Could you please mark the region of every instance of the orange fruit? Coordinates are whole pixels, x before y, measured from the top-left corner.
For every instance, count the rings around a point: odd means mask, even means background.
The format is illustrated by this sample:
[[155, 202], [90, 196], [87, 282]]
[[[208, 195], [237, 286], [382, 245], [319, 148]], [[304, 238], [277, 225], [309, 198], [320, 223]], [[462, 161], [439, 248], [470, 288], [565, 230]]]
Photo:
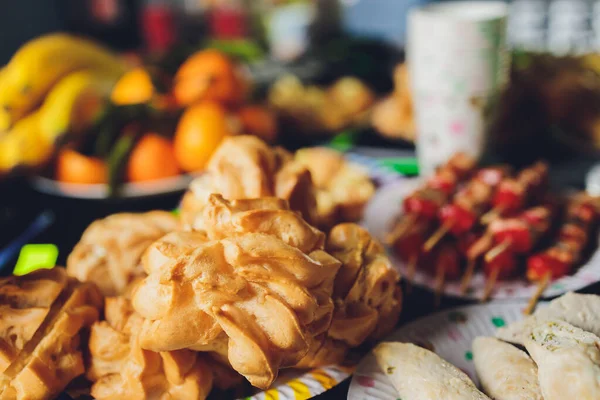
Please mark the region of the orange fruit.
[[105, 161], [99, 158], [86, 156], [76, 151], [69, 149], [62, 149], [58, 155], [56, 171], [56, 180], [63, 182], [85, 184], [93, 184], [106, 183], [108, 174]]
[[243, 94], [243, 84], [236, 70], [234, 63], [225, 55], [215, 49], [209, 49], [197, 52], [188, 58], [177, 71], [174, 82], [173, 93], [179, 105], [186, 106], [202, 100], [214, 101], [229, 105], [239, 102]]
[[162, 179], [178, 175], [180, 172], [171, 141], [155, 133], [148, 133], [143, 136], [134, 147], [130, 155], [127, 166], [127, 179], [132, 182], [141, 182]]
[[127, 177], [129, 181], [136, 182], [155, 180], [178, 175], [180, 171], [175, 157], [173, 145], [171, 141], [155, 133], [148, 133], [140, 139], [133, 149], [130, 155], [127, 166]]
[[244, 133], [252, 134], [262, 139], [267, 142], [272, 143], [276, 139], [277, 133], [277, 123], [275, 114], [265, 107], [254, 105], [248, 105], [241, 108], [238, 112], [238, 117], [240, 120]]
[[111, 100], [114, 105], [122, 105], [149, 104], [157, 109], [162, 110], [172, 110], [177, 108], [176, 101], [171, 93], [162, 93], [157, 89], [156, 82], [158, 81], [165, 85], [170, 85], [167, 78], [160, 71], [150, 70], [139, 67], [131, 70], [123, 75], [116, 83], [111, 93]]
[[137, 67], [127, 72], [118, 80], [113, 89], [111, 95], [111, 101], [117, 105], [128, 105], [146, 103], [150, 101], [154, 95], [155, 89], [149, 72], [142, 68]]
[[224, 108], [218, 104], [213, 102], [205, 102], [189, 107], [182, 116], [178, 124], [174, 140], [175, 155], [180, 167], [187, 172], [198, 171], [203, 169], [215, 150], [226, 136], [233, 134], [233, 130], [228, 116]]

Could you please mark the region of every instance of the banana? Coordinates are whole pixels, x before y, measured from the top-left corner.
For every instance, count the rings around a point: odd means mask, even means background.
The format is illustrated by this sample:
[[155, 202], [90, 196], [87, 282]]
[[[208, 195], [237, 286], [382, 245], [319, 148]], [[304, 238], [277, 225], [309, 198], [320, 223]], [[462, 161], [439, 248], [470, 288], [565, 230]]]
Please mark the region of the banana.
[[0, 131], [6, 131], [18, 120], [38, 106], [49, 91], [61, 78], [72, 72], [83, 69], [93, 69], [110, 76], [118, 77], [125, 72], [125, 66], [118, 57], [102, 47], [90, 41], [65, 34], [58, 33], [46, 35], [28, 42], [18, 50], [2, 73], [2, 85], [0, 89]]
[[18, 166], [36, 166], [44, 162], [51, 156], [53, 149], [52, 144], [47, 142], [40, 137], [39, 125], [41, 114], [39, 110], [30, 114], [16, 123], [11, 131], [6, 135], [0, 138], [0, 172], [7, 172]]
[[101, 114], [107, 104], [110, 93], [117, 80], [116, 77], [83, 70], [69, 74], [56, 84], [47, 96], [40, 110], [40, 132], [42, 139], [53, 145], [58, 138], [67, 133], [77, 134], [89, 129]]
[[98, 74], [91, 71], [78, 71], [68, 75], [59, 81], [47, 96], [42, 106], [38, 109], [16, 122], [11, 130], [0, 138], [0, 172], [9, 171], [18, 166], [36, 166], [47, 160], [53, 152], [56, 140], [67, 133], [79, 133], [90, 127], [102, 112], [104, 105], [108, 104], [108, 97], [116, 81], [115, 77]]

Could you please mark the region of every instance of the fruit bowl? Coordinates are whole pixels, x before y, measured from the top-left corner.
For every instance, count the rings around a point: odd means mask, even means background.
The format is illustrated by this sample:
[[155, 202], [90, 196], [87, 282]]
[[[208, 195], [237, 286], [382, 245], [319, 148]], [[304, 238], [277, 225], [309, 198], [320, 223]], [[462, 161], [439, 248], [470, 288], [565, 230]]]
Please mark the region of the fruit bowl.
[[121, 186], [117, 194], [111, 194], [108, 184], [80, 184], [60, 182], [43, 176], [35, 176], [31, 178], [31, 184], [34, 189], [42, 193], [62, 197], [86, 199], [128, 198], [138, 198], [169, 194], [184, 191], [193, 179], [199, 175], [186, 174], [182, 174], [177, 176], [147, 182], [125, 183]]

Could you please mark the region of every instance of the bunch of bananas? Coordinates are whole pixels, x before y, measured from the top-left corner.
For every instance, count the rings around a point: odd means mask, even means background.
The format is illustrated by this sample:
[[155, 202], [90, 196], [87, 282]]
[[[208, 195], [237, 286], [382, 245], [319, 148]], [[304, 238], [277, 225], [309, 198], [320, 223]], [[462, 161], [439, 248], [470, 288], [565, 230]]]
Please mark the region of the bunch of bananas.
[[75, 134], [85, 131], [100, 117], [105, 109], [107, 99], [116, 81], [126, 71], [123, 62], [114, 54], [92, 42], [65, 34], [57, 33], [48, 35], [32, 40], [19, 49], [7, 65], [0, 70], [0, 174], [7, 172], [18, 166], [32, 167], [44, 163], [53, 153], [57, 140], [68, 134]]

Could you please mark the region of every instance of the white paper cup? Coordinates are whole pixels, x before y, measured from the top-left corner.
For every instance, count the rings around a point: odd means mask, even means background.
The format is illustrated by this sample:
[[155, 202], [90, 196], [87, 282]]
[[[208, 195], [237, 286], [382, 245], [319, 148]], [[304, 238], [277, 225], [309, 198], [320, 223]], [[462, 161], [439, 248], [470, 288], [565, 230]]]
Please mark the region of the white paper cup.
[[485, 125], [484, 112], [489, 101], [501, 86], [505, 84], [508, 74], [509, 54], [506, 48], [506, 19], [508, 8], [506, 3], [499, 1], [453, 1], [426, 5], [412, 10], [409, 15], [407, 50], [411, 88], [414, 97], [416, 124], [418, 133], [417, 144], [417, 154], [422, 174], [427, 175], [444, 162], [456, 151], [464, 151], [477, 157], [481, 155], [485, 144]]

